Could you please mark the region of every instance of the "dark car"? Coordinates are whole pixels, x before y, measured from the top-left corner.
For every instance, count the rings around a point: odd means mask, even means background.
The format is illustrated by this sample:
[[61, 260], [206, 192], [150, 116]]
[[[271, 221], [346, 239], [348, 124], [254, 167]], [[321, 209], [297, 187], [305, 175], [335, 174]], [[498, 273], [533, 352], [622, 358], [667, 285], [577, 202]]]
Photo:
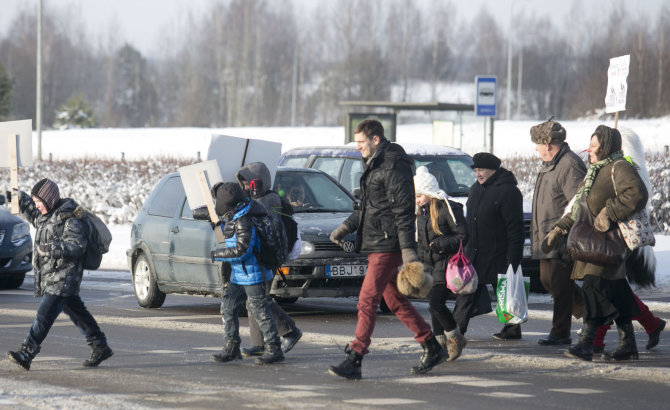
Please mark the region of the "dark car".
[[[472, 157], [463, 151], [450, 147], [434, 145], [399, 143], [410, 157], [414, 160], [413, 171], [420, 166], [426, 166], [436, 178], [440, 186], [452, 199], [465, 205], [470, 188], [476, 180], [474, 172], [471, 167], [473, 163]], [[291, 149], [283, 153], [279, 162], [279, 167], [303, 167], [321, 170], [337, 180], [352, 193], [356, 192], [363, 170], [363, 160], [354, 143], [342, 146], [308, 146]], [[539, 261], [531, 259], [530, 233], [531, 207], [530, 201], [524, 201], [524, 229], [526, 238], [523, 251], [522, 269], [525, 275], [531, 278], [531, 290], [535, 292], [545, 292], [539, 278]]]
[[[195, 219], [189, 207], [179, 173], [172, 173], [161, 179], [143, 205], [131, 228], [131, 248], [126, 251], [137, 301], [143, 307], [153, 308], [162, 306], [167, 293], [181, 293], [220, 296], [223, 289], [221, 263], [211, 263], [210, 251], [219, 246], [209, 222]], [[329, 234], [353, 212], [356, 202], [352, 194], [325, 173], [315, 170], [302, 168], [278, 170], [275, 177], [274, 190], [292, 200], [301, 235], [302, 245], [300, 256], [282, 266], [285, 279], [278, 275], [273, 280], [270, 294], [281, 301], [290, 302], [302, 297], [342, 297], [358, 295], [367, 267], [367, 256], [353, 253], [355, 234], [346, 237], [343, 249], [329, 241]], [[298, 203], [298, 189], [301, 197]]]
[[[25, 278], [25, 274], [33, 269], [32, 262], [32, 240], [28, 223], [19, 217], [11, 214], [5, 207], [0, 207], [0, 289], [14, 289], [20, 287]], [[6, 200], [4, 195], [0, 195], [0, 205], [5, 204]]]

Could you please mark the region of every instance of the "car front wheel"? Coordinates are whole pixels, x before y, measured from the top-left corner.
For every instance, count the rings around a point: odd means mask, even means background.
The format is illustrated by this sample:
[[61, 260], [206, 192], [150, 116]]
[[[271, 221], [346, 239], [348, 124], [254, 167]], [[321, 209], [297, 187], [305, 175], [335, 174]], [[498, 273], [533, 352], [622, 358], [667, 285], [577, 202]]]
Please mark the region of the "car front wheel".
[[133, 283], [136, 299], [139, 305], [144, 308], [157, 308], [161, 307], [167, 295], [158, 288], [151, 266], [145, 254], [141, 254], [136, 261], [133, 270]]
[[21, 274], [16, 274], [8, 276], [4, 278], [0, 278], [0, 289], [16, 289], [20, 287], [23, 283], [25, 278], [25, 273], [19, 273]]

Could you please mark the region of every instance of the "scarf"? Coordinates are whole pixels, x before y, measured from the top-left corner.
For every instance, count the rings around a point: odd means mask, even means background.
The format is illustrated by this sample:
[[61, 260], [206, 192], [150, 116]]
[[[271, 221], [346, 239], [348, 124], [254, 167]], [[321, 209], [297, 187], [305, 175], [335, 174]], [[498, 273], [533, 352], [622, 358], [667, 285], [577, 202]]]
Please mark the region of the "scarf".
[[617, 159], [623, 158], [623, 152], [620, 150], [613, 153], [604, 159], [590, 165], [586, 176], [584, 185], [580, 188], [575, 196], [575, 200], [572, 207], [572, 217], [575, 221], [577, 217], [577, 211], [579, 207], [579, 201], [582, 197], [587, 198], [598, 173], [600, 169], [606, 165], [611, 163]]

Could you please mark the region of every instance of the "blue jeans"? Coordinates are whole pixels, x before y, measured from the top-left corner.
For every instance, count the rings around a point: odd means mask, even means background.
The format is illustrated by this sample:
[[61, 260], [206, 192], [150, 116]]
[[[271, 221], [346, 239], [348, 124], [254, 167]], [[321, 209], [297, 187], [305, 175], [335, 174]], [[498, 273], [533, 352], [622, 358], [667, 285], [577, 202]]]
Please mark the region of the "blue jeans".
[[224, 324], [224, 332], [226, 340], [239, 344], [241, 341], [239, 335], [239, 328], [238, 311], [248, 298], [249, 313], [258, 322], [265, 344], [271, 344], [280, 345], [276, 324], [271, 314], [269, 306], [269, 298], [266, 294], [265, 289], [265, 284], [261, 283], [254, 285], [245, 286], [229, 283], [223, 295], [221, 307], [221, 313]]
[[82, 300], [79, 295], [65, 297], [48, 294], [44, 294], [38, 307], [36, 317], [29, 331], [26, 343], [33, 346], [40, 346], [46, 337], [54, 322], [61, 312], [65, 313], [77, 327], [84, 334], [89, 345], [101, 347], [107, 345], [106, 337], [99, 327], [95, 319], [86, 308]]

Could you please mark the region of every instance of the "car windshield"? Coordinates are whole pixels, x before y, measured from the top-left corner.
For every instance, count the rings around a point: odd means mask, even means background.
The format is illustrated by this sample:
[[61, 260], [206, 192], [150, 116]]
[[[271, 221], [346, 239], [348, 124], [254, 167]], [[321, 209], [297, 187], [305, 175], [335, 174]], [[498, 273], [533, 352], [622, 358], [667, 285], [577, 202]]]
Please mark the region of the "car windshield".
[[414, 160], [414, 170], [420, 166], [426, 166], [430, 172], [435, 176], [440, 186], [449, 196], [460, 197], [467, 197], [469, 193], [469, 189], [476, 180], [474, 171], [471, 167], [472, 161], [471, 157], [458, 155], [450, 156], [425, 156], [413, 156]]
[[352, 212], [354, 208], [353, 200], [346, 192], [324, 174], [320, 173], [304, 172], [278, 172], [276, 176], [275, 185], [275, 190], [283, 197], [289, 201], [297, 213], [318, 212]]

